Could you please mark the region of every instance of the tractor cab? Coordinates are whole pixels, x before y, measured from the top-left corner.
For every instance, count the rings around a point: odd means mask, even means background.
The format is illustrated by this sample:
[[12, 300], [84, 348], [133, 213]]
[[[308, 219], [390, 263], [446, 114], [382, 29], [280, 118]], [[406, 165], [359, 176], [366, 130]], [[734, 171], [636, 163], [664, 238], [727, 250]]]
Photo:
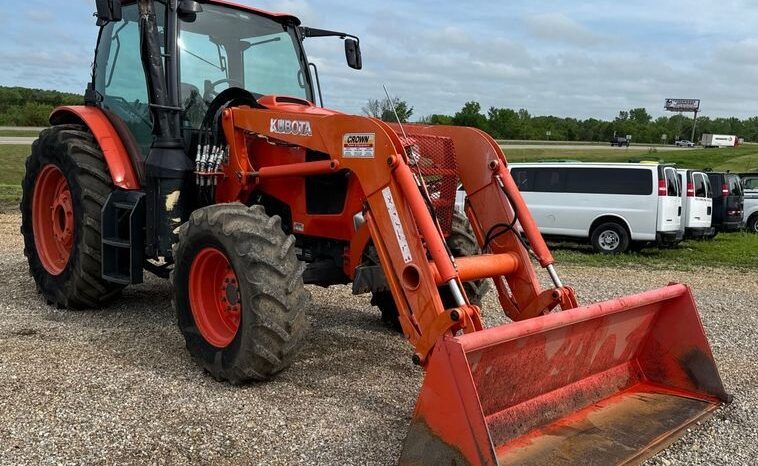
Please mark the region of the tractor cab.
[[[169, 93], [176, 92], [183, 134], [187, 140], [187, 151], [191, 153], [194, 145], [188, 135], [199, 131], [212, 103], [222, 92], [232, 88], [248, 91], [257, 100], [266, 95], [286, 96], [315, 104], [318, 91], [316, 66], [308, 62], [303, 45], [304, 37], [337, 36], [346, 39], [348, 62], [354, 67], [360, 67], [358, 41], [347, 34], [300, 27], [300, 21], [295, 16], [241, 8], [221, 2], [184, 1], [179, 2], [175, 19], [168, 17], [165, 2], [154, 2], [161, 54], [175, 47], [176, 53], [165, 55], [167, 74], [175, 67], [176, 77], [168, 82]], [[122, 119], [136, 139], [142, 153], [147, 156], [151, 145], [153, 128], [150, 110], [148, 84], [142, 61], [138, 2], [122, 2], [119, 19], [108, 15], [108, 9], [100, 14], [102, 24], [97, 47], [91, 96], [100, 105]]]

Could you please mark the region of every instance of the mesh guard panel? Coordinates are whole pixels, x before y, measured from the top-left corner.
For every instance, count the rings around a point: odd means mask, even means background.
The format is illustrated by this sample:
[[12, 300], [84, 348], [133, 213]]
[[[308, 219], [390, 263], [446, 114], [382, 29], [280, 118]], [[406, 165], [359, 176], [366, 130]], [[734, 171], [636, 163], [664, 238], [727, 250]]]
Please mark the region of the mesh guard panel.
[[420, 170], [422, 177], [425, 182], [438, 221], [444, 233], [449, 234], [452, 228], [452, 222], [456, 193], [459, 182], [454, 146], [451, 138], [427, 135], [420, 131], [423, 128], [412, 125], [402, 125], [407, 137], [403, 137], [403, 133], [396, 125], [392, 125], [406, 149], [406, 153], [413, 159], [420, 155], [417, 165], [410, 165], [415, 174]]

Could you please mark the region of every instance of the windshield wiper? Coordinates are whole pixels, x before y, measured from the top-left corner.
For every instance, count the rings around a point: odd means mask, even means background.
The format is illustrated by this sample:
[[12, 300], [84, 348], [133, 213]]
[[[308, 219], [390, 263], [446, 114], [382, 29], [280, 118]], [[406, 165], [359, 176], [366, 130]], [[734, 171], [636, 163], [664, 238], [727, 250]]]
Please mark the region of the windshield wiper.
[[253, 47], [260, 45], [266, 44], [268, 43], [281, 41], [281, 37], [278, 37], [270, 39], [252, 43], [247, 43], [243, 42], [244, 46], [243, 44], [242, 50], [243, 52]]
[[223, 72], [227, 71], [223, 67], [212, 62], [190, 51], [185, 48], [181, 49], [186, 53], [214, 67]]

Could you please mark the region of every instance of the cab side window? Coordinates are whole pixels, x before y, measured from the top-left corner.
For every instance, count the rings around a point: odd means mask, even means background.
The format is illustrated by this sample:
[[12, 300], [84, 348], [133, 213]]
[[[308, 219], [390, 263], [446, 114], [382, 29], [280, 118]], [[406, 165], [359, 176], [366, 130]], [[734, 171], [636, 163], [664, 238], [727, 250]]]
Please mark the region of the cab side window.
[[[96, 77], [96, 89], [103, 97], [103, 107], [119, 116], [127, 125], [141, 147], [143, 154], [147, 154], [152, 140], [152, 128], [146, 80], [140, 56], [140, 41], [137, 4], [123, 6], [123, 21], [106, 25], [103, 30], [98, 47]], [[164, 17], [164, 8], [160, 3], [156, 3], [156, 15], [160, 24]]]

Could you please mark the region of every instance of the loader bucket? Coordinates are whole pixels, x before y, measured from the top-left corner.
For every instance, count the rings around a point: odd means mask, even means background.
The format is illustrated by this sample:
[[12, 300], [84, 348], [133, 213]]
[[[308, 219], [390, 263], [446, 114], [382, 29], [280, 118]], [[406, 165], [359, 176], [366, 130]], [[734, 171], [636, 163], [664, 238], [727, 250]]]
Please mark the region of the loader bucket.
[[499, 464], [550, 465], [578, 464], [595, 465], [640, 463], [676, 439], [689, 425], [704, 418], [730, 399], [723, 387], [690, 290], [685, 285], [671, 285], [664, 288], [572, 310], [560, 312], [463, 335], [441, 338], [429, 358], [426, 374], [400, 461], [404, 464], [432, 465]]

